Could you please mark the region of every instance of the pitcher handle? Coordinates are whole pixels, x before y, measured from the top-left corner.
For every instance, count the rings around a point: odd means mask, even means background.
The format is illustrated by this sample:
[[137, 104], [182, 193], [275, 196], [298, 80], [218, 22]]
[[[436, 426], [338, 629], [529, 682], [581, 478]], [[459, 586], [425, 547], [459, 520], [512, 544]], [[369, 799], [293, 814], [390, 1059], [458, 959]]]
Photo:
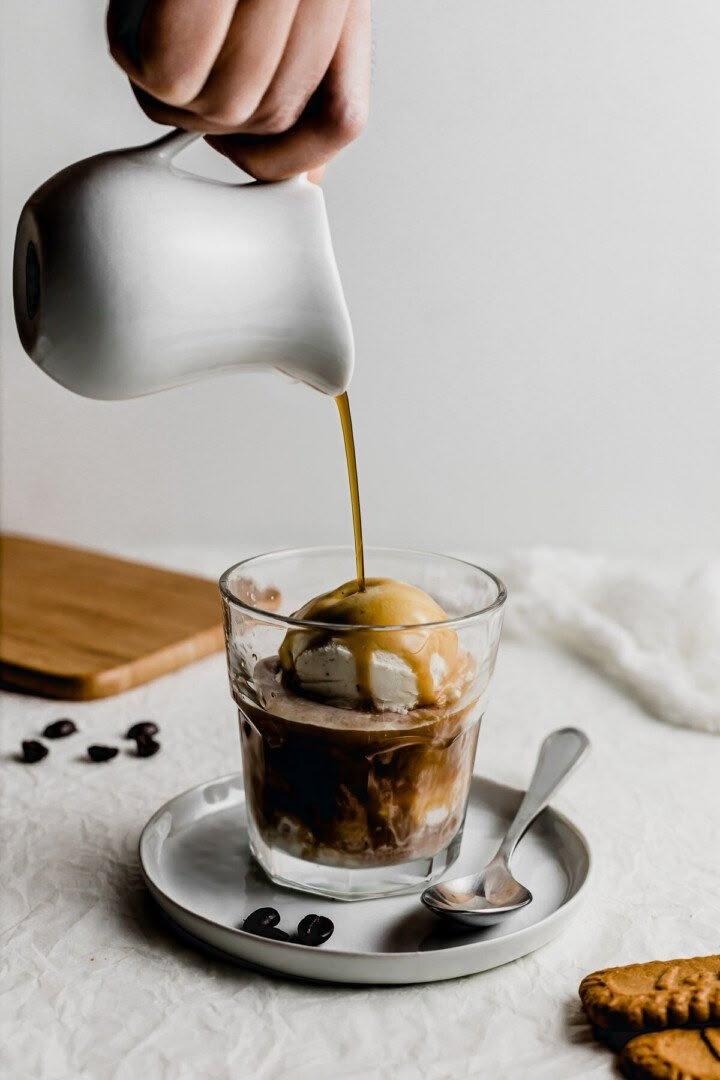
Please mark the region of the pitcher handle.
[[178, 128], [145, 145], [144, 150], [162, 164], [170, 166], [176, 156], [190, 144], [202, 137], [202, 133], [186, 131]]
[[[142, 153], [146, 154], [159, 164], [171, 170], [176, 156], [194, 141], [203, 137], [202, 132], [190, 132], [180, 129], [176, 129], [139, 148]], [[197, 173], [184, 173], [179, 169], [179, 174], [192, 176], [195, 180], [205, 180], [209, 183], [220, 184], [231, 187], [247, 187], [257, 185], [258, 181], [237, 184], [230, 181], [211, 180]], [[310, 184], [307, 173], [302, 173], [289, 179], [269, 182], [289, 185]]]

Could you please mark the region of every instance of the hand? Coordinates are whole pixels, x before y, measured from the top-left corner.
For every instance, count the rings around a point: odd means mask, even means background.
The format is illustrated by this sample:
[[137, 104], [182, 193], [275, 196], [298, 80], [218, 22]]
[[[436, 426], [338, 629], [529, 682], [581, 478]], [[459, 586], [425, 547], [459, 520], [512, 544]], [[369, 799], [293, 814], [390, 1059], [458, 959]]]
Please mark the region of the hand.
[[254, 177], [263, 180], [276, 180], [321, 167], [362, 132], [368, 112], [371, 44], [370, 0], [148, 0], [137, 35], [137, 48], [127, 48], [127, 0], [110, 0], [107, 19], [110, 52], [129, 77], [144, 113], [157, 122], [206, 133], [208, 143]]

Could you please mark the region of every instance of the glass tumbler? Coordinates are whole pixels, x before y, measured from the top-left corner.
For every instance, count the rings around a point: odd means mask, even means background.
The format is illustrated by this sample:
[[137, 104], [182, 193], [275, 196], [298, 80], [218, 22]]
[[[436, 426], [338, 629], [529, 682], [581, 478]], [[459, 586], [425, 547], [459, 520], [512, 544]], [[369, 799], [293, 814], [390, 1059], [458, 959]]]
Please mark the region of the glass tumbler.
[[[506, 592], [502, 582], [490, 572], [456, 558], [407, 550], [365, 548], [366, 576], [392, 578], [422, 588], [445, 610], [448, 619], [436, 623], [389, 627], [345, 626], [299, 619], [292, 615], [310, 599], [354, 578], [354, 550], [348, 546], [280, 551], [248, 559], [228, 569], [220, 579], [231, 691], [238, 708], [250, 845], [254, 856], [269, 878], [281, 885], [343, 900], [364, 899], [418, 890], [443, 875], [459, 852], [480, 724], [499, 643]], [[315, 635], [344, 656], [365, 639], [382, 672], [382, 703], [320, 697], [290, 681], [278, 657], [284, 639], [300, 631]], [[407, 678], [398, 677], [397, 654], [412, 655], [441, 641], [444, 660], [431, 653], [430, 666], [443, 688], [429, 701], [407, 699]]]

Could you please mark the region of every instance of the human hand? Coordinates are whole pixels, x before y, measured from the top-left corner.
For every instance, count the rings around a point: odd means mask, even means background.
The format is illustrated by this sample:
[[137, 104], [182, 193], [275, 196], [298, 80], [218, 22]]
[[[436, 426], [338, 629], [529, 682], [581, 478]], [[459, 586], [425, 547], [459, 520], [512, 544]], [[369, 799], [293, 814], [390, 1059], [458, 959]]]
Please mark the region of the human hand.
[[258, 180], [277, 180], [310, 170], [320, 170], [336, 153], [360, 134], [368, 117], [371, 41], [370, 0], [148, 0], [140, 23], [135, 48], [127, 48], [128, 0], [110, 0], [107, 21], [110, 52], [129, 78], [144, 113], [157, 122], [205, 133], [208, 143]]

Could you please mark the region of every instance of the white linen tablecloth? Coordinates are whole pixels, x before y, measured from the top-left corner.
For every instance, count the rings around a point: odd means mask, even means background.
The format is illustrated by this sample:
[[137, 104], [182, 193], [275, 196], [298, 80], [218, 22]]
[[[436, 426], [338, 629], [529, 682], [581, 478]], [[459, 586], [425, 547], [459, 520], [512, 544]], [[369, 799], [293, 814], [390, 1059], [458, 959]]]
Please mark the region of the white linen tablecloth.
[[[589, 895], [576, 920], [560, 938], [536, 953], [494, 971], [449, 982], [402, 988], [323, 987], [266, 977], [193, 951], [160, 923], [141, 881], [136, 851], [139, 834], [150, 814], [171, 795], [240, 765], [235, 717], [221, 655], [113, 699], [70, 705], [10, 694], [3, 695], [0, 752], [2, 775], [2, 851], [0, 1059], [9, 1078], [117, 1080], [176, 1078], [279, 1080], [502, 1078], [573, 1080], [618, 1076], [613, 1053], [595, 1043], [579, 1007], [576, 989], [583, 974], [601, 966], [714, 952], [720, 950], [720, 738], [660, 723], [582, 662], [538, 643], [503, 641], [490, 706], [480, 737], [477, 771], [520, 787], [527, 782], [540, 741], [549, 730], [569, 723], [583, 728], [592, 739], [593, 754], [556, 801], [590, 837], [595, 865]], [[83, 750], [91, 742], [120, 744], [129, 723], [149, 717], [161, 724], [162, 752], [140, 761], [124, 753], [106, 766], [86, 763]], [[51, 756], [32, 767], [13, 760], [22, 739], [37, 737], [46, 723], [63, 715], [75, 717], [82, 734], [51, 744]]]

